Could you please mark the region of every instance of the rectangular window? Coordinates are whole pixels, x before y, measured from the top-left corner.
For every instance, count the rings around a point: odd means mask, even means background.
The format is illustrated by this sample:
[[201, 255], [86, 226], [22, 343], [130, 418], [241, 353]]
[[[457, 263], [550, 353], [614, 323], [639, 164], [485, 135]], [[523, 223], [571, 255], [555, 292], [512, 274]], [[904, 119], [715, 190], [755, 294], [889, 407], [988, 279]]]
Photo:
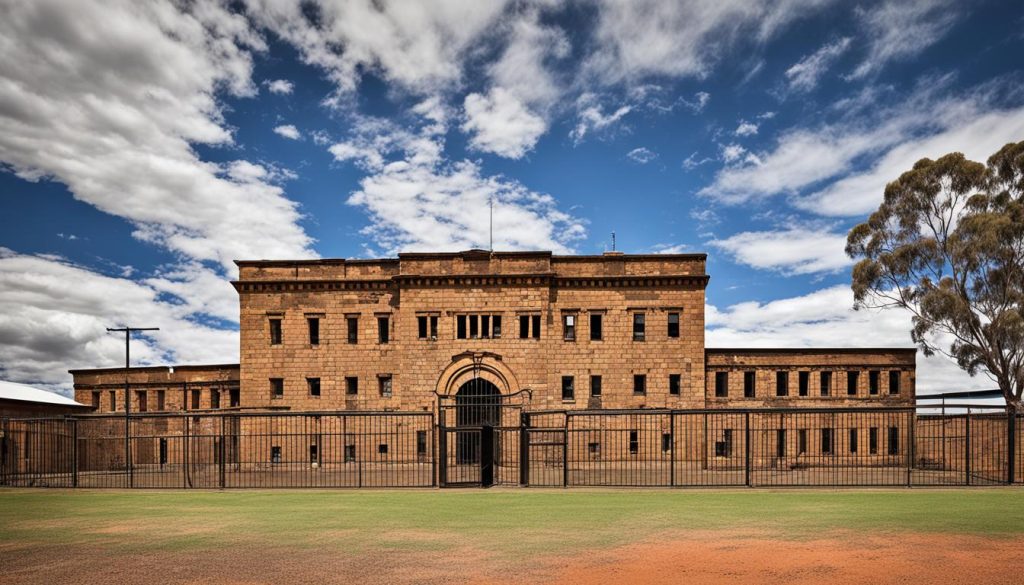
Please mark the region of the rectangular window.
[[596, 397], [600, 397], [602, 393], [602, 377], [599, 375], [592, 375], [590, 378], [590, 395]]
[[669, 338], [678, 338], [680, 335], [680, 324], [679, 313], [674, 312], [668, 313], [667, 334]]
[[715, 377], [715, 397], [728, 397], [728, 372], [724, 371], [720, 372], [716, 372]]
[[210, 398], [211, 408], [216, 409], [220, 409], [220, 391], [216, 389], [210, 389]]
[[588, 453], [592, 456], [596, 457], [600, 455], [600, 442], [588, 442]]
[[779, 458], [784, 458], [786, 455], [786, 429], [776, 429], [776, 456]]
[[603, 315], [598, 313], [590, 313], [590, 340], [597, 341], [602, 340], [603, 336], [602, 325]]
[[230, 399], [229, 407], [240, 407], [240, 389], [234, 388], [229, 390], [229, 401]]
[[457, 339], [467, 339], [468, 334], [467, 323], [467, 315], [459, 315], [456, 317], [456, 321]]
[[389, 445], [386, 443], [380, 443], [378, 446], [378, 453], [381, 455], [387, 455], [389, 451]]
[[724, 429], [722, 433], [722, 440], [715, 442], [715, 457], [730, 457], [732, 449], [732, 429]]
[[309, 449], [309, 457], [310, 463], [319, 463], [319, 448], [318, 444], [314, 444], [310, 444]]
[[192, 405], [192, 409], [200, 409], [200, 389], [196, 389], [191, 391]]
[[282, 463], [282, 450], [280, 446], [271, 446], [271, 462], [274, 464], [278, 464]]
[[320, 378], [307, 378], [307, 383], [310, 396], [317, 397], [321, 397], [321, 383]]
[[633, 377], [633, 391], [634, 395], [646, 395], [646, 375], [642, 374], [635, 374]]
[[474, 339], [479, 338], [479, 322], [478, 315], [468, 315], [469, 333], [469, 338]]
[[869, 453], [875, 456], [878, 452], [878, 427], [870, 427], [869, 430]]
[[681, 394], [681, 374], [669, 374], [669, 394], [677, 396]]
[[417, 316], [418, 339], [426, 339], [428, 335], [428, 316]]
[[117, 406], [116, 401], [116, 391], [109, 391], [109, 403], [111, 411], [115, 411]]
[[869, 395], [879, 395], [880, 377], [880, 372], [873, 370], [869, 372]]
[[351, 396], [352, 395], [358, 395], [358, 377], [345, 377], [346, 389], [346, 394]]
[[746, 371], [744, 374], [744, 398], [754, 398], [756, 390], [756, 376], [754, 371]]
[[166, 394], [165, 390], [157, 390], [157, 411], [164, 411], [166, 408], [165, 402]]
[[809, 372], [805, 371], [799, 371], [798, 374], [798, 392], [799, 396], [804, 397], [808, 396], [809, 390]]
[[97, 411], [100, 407], [100, 392], [94, 391], [92, 394], [92, 408]]
[[436, 340], [438, 337], [438, 323], [439, 317], [435, 315], [429, 316], [429, 335], [431, 340]]
[[320, 341], [320, 319], [317, 317], [309, 317], [307, 319], [309, 335], [309, 341], [310, 345], [319, 345]]
[[662, 452], [668, 452], [672, 450], [672, 435], [669, 433], [663, 433], [661, 439], [661, 448]]
[[521, 315], [519, 318], [519, 336], [521, 339], [525, 339], [529, 338], [529, 325], [530, 317], [527, 315]]
[[824, 455], [830, 455], [833, 453], [832, 438], [832, 428], [823, 428], [821, 431], [821, 453]]
[[382, 375], [378, 376], [379, 388], [379, 393], [381, 397], [386, 398], [392, 398], [392, 375]]
[[501, 315], [492, 315], [492, 338], [500, 338], [502, 331], [502, 319]]
[[777, 371], [776, 378], [776, 395], [780, 397], [788, 396], [788, 371]]
[[797, 439], [798, 437], [798, 454], [805, 454], [807, 450], [807, 429], [799, 429]]
[[894, 426], [889, 428], [888, 433], [888, 455], [897, 455], [899, 452], [899, 428]]
[[562, 401], [574, 401], [574, 376], [562, 376], [561, 382], [562, 392]]
[[853, 396], [857, 394], [857, 389], [859, 376], [859, 372], [855, 371], [847, 371], [847, 394]]
[[347, 331], [347, 342], [350, 344], [358, 344], [358, 317], [346, 317]]
[[637, 454], [639, 449], [638, 434], [638, 430], [629, 430], [629, 450], [630, 454]]
[[270, 345], [278, 345], [282, 343], [282, 324], [281, 319], [277, 318], [269, 319], [269, 327]]
[[576, 316], [572, 314], [563, 315], [563, 337], [565, 341], [575, 341], [576, 337]]
[[820, 396], [829, 396], [831, 388], [832, 380], [832, 371], [822, 371], [820, 374]]
[[532, 337], [535, 339], [540, 339], [541, 335], [541, 315], [534, 315], [531, 317], [532, 333]]
[[352, 444], [346, 444], [344, 448], [344, 461], [347, 463], [356, 461], [356, 445]]
[[858, 450], [858, 433], [857, 429], [853, 428], [849, 430], [849, 452], [852, 454], [856, 454]]
[[380, 344], [389, 344], [389, 317], [383, 316], [377, 317], [378, 331], [378, 339]]
[[483, 315], [480, 317], [481, 321], [481, 338], [490, 338], [490, 321], [491, 323], [490, 315]]
[[271, 399], [279, 399], [283, 398], [284, 394], [284, 380], [281, 378], [270, 378], [270, 391]]
[[416, 450], [418, 458], [424, 458], [427, 454], [428, 444], [427, 431], [420, 430], [416, 432]]
[[136, 391], [136, 394], [139, 412], [146, 412], [148, 407], [147, 400], [147, 391]]
[[645, 341], [645, 313], [633, 313], [633, 341]]
[[896, 395], [900, 393], [900, 372], [895, 370], [889, 372], [889, 395]]

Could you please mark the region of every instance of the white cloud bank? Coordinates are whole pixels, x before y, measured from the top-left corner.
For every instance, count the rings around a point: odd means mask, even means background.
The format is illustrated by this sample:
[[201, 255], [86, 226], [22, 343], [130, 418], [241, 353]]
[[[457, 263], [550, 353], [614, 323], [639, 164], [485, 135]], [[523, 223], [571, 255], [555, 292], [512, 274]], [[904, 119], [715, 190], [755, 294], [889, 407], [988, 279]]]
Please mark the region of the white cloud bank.
[[273, 129], [274, 133], [291, 140], [298, 140], [302, 138], [301, 132], [294, 125], [289, 124], [285, 125], [281, 125], [277, 126]]
[[836, 272], [850, 266], [852, 262], [844, 250], [846, 239], [845, 234], [837, 234], [827, 230], [793, 228], [786, 230], [754, 231], [742, 232], [727, 238], [709, 241], [709, 245], [728, 253], [736, 262], [760, 269], [779, 271], [786, 274], [812, 274], [822, 272]]

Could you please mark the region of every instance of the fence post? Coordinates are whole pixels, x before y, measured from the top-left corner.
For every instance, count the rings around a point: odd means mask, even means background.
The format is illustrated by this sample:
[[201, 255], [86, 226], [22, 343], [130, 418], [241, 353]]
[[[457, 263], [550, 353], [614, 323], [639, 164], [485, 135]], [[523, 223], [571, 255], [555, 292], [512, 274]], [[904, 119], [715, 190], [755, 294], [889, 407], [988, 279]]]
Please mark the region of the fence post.
[[744, 442], [745, 460], [745, 485], [752, 488], [750, 475], [751, 473], [750, 430], [750, 413], [748, 410], [745, 414]]
[[223, 489], [226, 487], [226, 453], [225, 442], [226, 438], [225, 427], [225, 416], [221, 414], [220, 419], [221, 425], [219, 447], [219, 480], [220, 488]]
[[966, 485], [971, 485], [971, 473], [970, 469], [971, 465], [971, 444], [970, 421], [970, 409], [968, 409], [965, 418], [965, 463]]
[[520, 436], [519, 440], [520, 444], [520, 486], [529, 486], [529, 414], [525, 412], [520, 412]]
[[438, 427], [434, 412], [430, 412], [431, 436], [431, 447], [430, 447], [433, 458], [431, 466], [431, 487], [438, 487], [438, 460], [437, 441]]
[[0, 421], [0, 485], [7, 485], [8, 481], [7, 477], [8, 473], [7, 467], [10, 456], [8, 452], [9, 448], [9, 419], [3, 417]]
[[675, 433], [675, 412], [671, 410], [669, 414], [670, 418], [670, 481], [669, 483], [670, 487], [675, 487], [675, 444], [676, 440]]
[[563, 445], [563, 487], [568, 487], [569, 468], [568, 463], [568, 448], [569, 440], [568, 429], [570, 417], [568, 411], [564, 418]]
[[78, 419], [71, 419], [72, 427], [72, 487], [78, 487]]
[[1008, 442], [1007, 479], [1007, 484], [1011, 484], [1014, 482], [1015, 474], [1016, 444], [1016, 410], [1013, 406], [1009, 406], [1007, 417], [1008, 428], [1007, 432]]
[[912, 473], [916, 443], [916, 424], [917, 420], [916, 409], [909, 412], [910, 420], [908, 427], [908, 431], [909, 439], [908, 444], [907, 479], [907, 487], [912, 487]]

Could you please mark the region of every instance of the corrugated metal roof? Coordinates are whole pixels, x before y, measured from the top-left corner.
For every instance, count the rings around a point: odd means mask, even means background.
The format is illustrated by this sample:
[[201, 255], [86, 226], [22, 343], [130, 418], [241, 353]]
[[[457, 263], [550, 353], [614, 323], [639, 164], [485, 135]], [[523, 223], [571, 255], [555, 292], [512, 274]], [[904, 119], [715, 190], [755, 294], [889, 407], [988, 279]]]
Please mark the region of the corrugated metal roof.
[[86, 406], [64, 396], [28, 385], [0, 380], [0, 399], [12, 400], [45, 404], [68, 406]]

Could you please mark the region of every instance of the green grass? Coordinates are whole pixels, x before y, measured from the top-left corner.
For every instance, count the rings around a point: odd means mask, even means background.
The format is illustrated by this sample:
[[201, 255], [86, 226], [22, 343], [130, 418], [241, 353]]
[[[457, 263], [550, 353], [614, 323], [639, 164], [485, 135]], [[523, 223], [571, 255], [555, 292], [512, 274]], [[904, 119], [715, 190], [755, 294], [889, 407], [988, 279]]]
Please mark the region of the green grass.
[[496, 489], [437, 491], [257, 491], [197, 492], [0, 490], [0, 543], [51, 545], [87, 544], [129, 550], [200, 550], [226, 545], [338, 546], [354, 552], [373, 549], [441, 550], [454, 544], [467, 544], [508, 559], [544, 552], [564, 553], [584, 548], [614, 546], [661, 533], [716, 530], [766, 532], [790, 539], [812, 538], [828, 532], [918, 532], [968, 534], [999, 537], [1024, 534], [1024, 491], [1013, 489], [958, 490], [820, 491], [519, 490]]

